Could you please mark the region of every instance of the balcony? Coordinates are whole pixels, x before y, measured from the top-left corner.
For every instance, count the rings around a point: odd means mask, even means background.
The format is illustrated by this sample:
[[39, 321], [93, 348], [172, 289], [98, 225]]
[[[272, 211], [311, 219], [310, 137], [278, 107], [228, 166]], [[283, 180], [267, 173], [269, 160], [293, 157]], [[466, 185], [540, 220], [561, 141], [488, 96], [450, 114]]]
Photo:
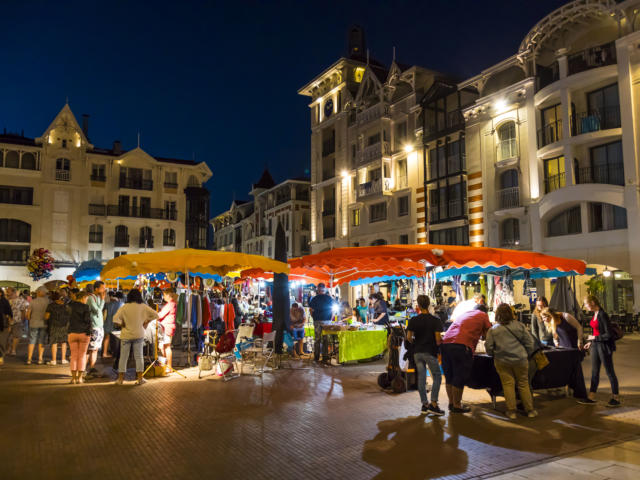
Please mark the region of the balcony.
[[102, 183], [106, 182], [106, 176], [103, 174], [91, 174], [90, 179], [93, 182], [102, 182]]
[[537, 140], [538, 150], [545, 146], [558, 141], [563, 138], [562, 129], [562, 121], [560, 118], [559, 120], [549, 123], [544, 126], [537, 131]]
[[330, 216], [335, 215], [335, 199], [327, 199], [329, 200], [324, 200], [323, 204], [323, 208], [322, 215], [325, 216]]
[[114, 246], [117, 247], [129, 247], [129, 235], [116, 235], [114, 241]]
[[545, 177], [545, 193], [547, 194], [564, 187], [566, 184], [565, 173], [563, 172], [558, 174]]
[[572, 136], [608, 129], [620, 128], [621, 124], [620, 109], [619, 105], [615, 105], [591, 110], [588, 112], [574, 113], [572, 116]]
[[287, 202], [291, 200], [291, 193], [289, 192], [286, 194], [277, 195], [275, 201], [275, 206], [280, 205]]
[[361, 151], [357, 155], [357, 161], [358, 165], [363, 165], [371, 162], [375, 160], [380, 159], [383, 155], [388, 156], [391, 154], [389, 142], [383, 141], [385, 142], [377, 142], [373, 144], [368, 146]]
[[511, 187], [497, 191], [497, 199], [498, 209], [506, 209], [517, 208], [521, 206], [520, 203], [519, 187]]
[[166, 182], [165, 180], [164, 185], [164, 187], [168, 189], [176, 189], [178, 188], [178, 184], [173, 182]]
[[594, 167], [578, 168], [576, 182], [578, 184], [604, 184], [624, 186], [624, 167], [622, 163], [616, 163], [612, 164]]
[[397, 189], [401, 189], [408, 188], [408, 177], [405, 175], [401, 176], [398, 176], [397, 179], [397, 183], [396, 187]]
[[139, 207], [134, 207], [122, 205], [114, 205], [90, 204], [88, 208], [89, 215], [106, 216], [114, 216], [140, 218], [156, 219], [173, 220], [177, 220], [177, 211], [173, 210], [167, 210], [160, 208]]
[[499, 141], [496, 147], [497, 152], [496, 157], [497, 162], [503, 162], [508, 160], [513, 159], [518, 157], [518, 148], [517, 143], [515, 138]]
[[124, 188], [142, 190], [146, 190], [150, 191], [153, 190], [153, 181], [149, 179], [134, 178], [121, 176], [119, 182], [119, 187]]
[[140, 237], [139, 240], [139, 248], [154, 248], [154, 237], [152, 236], [150, 237]]
[[360, 126], [364, 125], [381, 118], [389, 116], [390, 112], [388, 105], [379, 103], [357, 114], [357, 118], [356, 123]]
[[391, 178], [380, 178], [358, 185], [358, 191], [357, 196], [359, 199], [364, 197], [390, 192], [391, 188]]
[[610, 43], [589, 48], [577, 53], [570, 55], [567, 60], [568, 62], [568, 75], [572, 75], [587, 70], [614, 64], [617, 62], [616, 57], [615, 41]]
[[56, 169], [55, 174], [55, 179], [58, 181], [70, 181], [70, 170]]

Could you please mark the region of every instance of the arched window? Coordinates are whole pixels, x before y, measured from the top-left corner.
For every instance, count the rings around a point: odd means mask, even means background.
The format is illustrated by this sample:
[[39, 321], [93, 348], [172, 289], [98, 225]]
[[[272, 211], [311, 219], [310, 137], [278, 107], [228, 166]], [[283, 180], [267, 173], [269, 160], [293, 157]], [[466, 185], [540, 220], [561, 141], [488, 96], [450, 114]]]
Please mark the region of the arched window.
[[518, 183], [518, 173], [516, 169], [511, 169], [502, 173], [499, 178], [498, 203], [500, 209], [516, 208], [520, 206], [520, 201]]
[[505, 220], [501, 223], [500, 230], [500, 247], [510, 247], [519, 245], [520, 241], [519, 223], [518, 219], [510, 218]]
[[5, 167], [10, 168], [19, 168], [19, 155], [17, 151], [8, 151], [5, 156]]
[[116, 247], [129, 247], [129, 240], [128, 227], [123, 225], [119, 225], [115, 227], [115, 241], [114, 243]]
[[497, 153], [497, 161], [501, 161], [513, 158], [518, 156], [517, 150], [516, 133], [516, 126], [514, 121], [509, 121], [500, 126], [497, 131], [498, 140]]
[[30, 247], [31, 228], [30, 224], [19, 220], [2, 218], [0, 221], [0, 262], [20, 263], [24, 263], [29, 255]]
[[143, 227], [140, 229], [139, 242], [139, 248], [153, 248], [153, 238], [152, 231], [151, 227]]
[[578, 234], [582, 233], [581, 216], [580, 206], [576, 206], [565, 210], [558, 214], [549, 221], [547, 227], [547, 236], [551, 237], [556, 236]]
[[92, 243], [102, 243], [103, 239], [103, 229], [102, 225], [96, 224], [92, 224], [89, 228], [89, 242]]
[[36, 158], [34, 154], [30, 152], [26, 152], [22, 154], [22, 159], [21, 168], [24, 169], [32, 170], [36, 170]]
[[174, 229], [164, 229], [163, 234], [163, 246], [175, 246], [176, 244], [176, 234]]

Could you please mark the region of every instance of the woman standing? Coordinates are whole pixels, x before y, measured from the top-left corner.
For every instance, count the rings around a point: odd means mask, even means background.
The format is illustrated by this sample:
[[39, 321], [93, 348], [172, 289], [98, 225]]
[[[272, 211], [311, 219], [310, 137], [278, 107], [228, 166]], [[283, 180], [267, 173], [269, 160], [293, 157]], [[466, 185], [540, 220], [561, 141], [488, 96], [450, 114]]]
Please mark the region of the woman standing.
[[536, 303], [536, 307], [533, 312], [532, 317], [531, 328], [533, 336], [540, 342], [543, 344], [553, 346], [553, 334], [547, 326], [542, 318], [541, 313], [549, 305], [546, 297], [542, 296], [537, 299]]
[[369, 296], [370, 302], [373, 306], [374, 316], [373, 323], [377, 325], [389, 326], [389, 318], [387, 312], [387, 306], [385, 301], [384, 301], [381, 293], [374, 293]]
[[77, 384], [83, 382], [82, 374], [85, 370], [87, 359], [87, 350], [89, 345], [91, 332], [91, 324], [90, 309], [86, 304], [89, 294], [86, 292], [78, 292], [69, 304], [70, 314], [68, 342], [70, 347], [70, 356], [71, 384]]
[[51, 348], [52, 360], [46, 363], [49, 365], [57, 365], [57, 355], [58, 345], [60, 345], [61, 351], [61, 363], [65, 364], [69, 363], [66, 359], [67, 341], [71, 311], [70, 307], [64, 304], [64, 299], [59, 292], [52, 292], [50, 296], [52, 301], [47, 307], [45, 314], [45, 319], [47, 323], [48, 333]]
[[509, 305], [502, 303], [497, 307], [495, 317], [496, 323], [488, 332], [485, 344], [487, 353], [494, 356], [494, 364], [502, 383], [507, 409], [507, 418], [516, 420], [516, 394], [515, 389], [516, 383], [523, 404], [529, 418], [537, 417], [538, 413], [533, 406], [533, 399], [529, 384], [528, 371], [528, 358], [535, 348], [533, 340], [523, 324], [514, 320], [513, 312]]
[[167, 288], [163, 293], [165, 304], [159, 313], [159, 319], [164, 328], [164, 337], [162, 341], [162, 349], [163, 355], [166, 359], [166, 365], [169, 371], [172, 371], [172, 353], [171, 346], [176, 327], [177, 300], [178, 298], [174, 288]]
[[127, 303], [122, 307], [118, 311], [114, 316], [113, 323], [121, 325], [121, 352], [119, 361], [118, 378], [115, 383], [122, 386], [131, 349], [133, 348], [133, 353], [136, 365], [137, 385], [141, 385], [147, 382], [143, 378], [144, 365], [143, 356], [143, 346], [145, 329], [149, 322], [158, 319], [158, 313], [143, 303], [143, 299], [140, 291], [134, 288], [127, 294]]
[[590, 295], [585, 298], [584, 305], [593, 315], [590, 323], [593, 333], [588, 339], [589, 341], [584, 347], [591, 350], [592, 372], [589, 399], [595, 401], [595, 395], [598, 389], [600, 372], [601, 365], [603, 364], [611, 385], [612, 397], [609, 401], [606, 406], [611, 408], [620, 406], [618, 380], [614, 370], [613, 359], [613, 353], [616, 349], [615, 341], [612, 335], [609, 317], [602, 308], [598, 299], [594, 296]]

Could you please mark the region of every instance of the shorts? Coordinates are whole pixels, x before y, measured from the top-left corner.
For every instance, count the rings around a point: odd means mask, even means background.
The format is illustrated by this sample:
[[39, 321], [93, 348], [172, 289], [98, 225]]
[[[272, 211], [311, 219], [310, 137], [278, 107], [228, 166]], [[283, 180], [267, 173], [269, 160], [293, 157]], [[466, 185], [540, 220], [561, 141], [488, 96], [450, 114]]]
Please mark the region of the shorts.
[[173, 338], [173, 336], [165, 334], [162, 338], [162, 344], [166, 345], [167, 344], [172, 344]]
[[29, 345], [41, 344], [43, 345], [47, 343], [47, 329], [44, 327], [40, 328], [29, 328]]
[[305, 331], [304, 327], [300, 328], [293, 328], [293, 334], [292, 334], [294, 341], [296, 341], [303, 340], [305, 335]]
[[473, 354], [470, 348], [461, 344], [446, 343], [448, 344], [441, 344], [440, 348], [442, 356], [442, 369], [445, 376], [446, 384], [451, 385], [457, 388], [463, 388], [467, 382], [471, 373], [473, 361]]
[[14, 338], [21, 339], [24, 333], [24, 322], [20, 321], [22, 322], [17, 322], [10, 326], [11, 334]]
[[92, 328], [91, 333], [90, 341], [88, 349], [89, 351], [100, 350], [102, 346], [104, 338], [104, 330], [101, 328]]

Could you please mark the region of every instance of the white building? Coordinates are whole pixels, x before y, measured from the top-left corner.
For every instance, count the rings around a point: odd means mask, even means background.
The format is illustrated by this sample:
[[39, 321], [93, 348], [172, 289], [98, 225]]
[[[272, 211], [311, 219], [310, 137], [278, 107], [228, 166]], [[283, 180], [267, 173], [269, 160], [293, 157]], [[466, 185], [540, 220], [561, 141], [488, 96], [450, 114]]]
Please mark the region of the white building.
[[479, 91], [479, 98], [463, 111], [466, 121], [466, 155], [469, 171], [482, 172], [476, 188], [479, 207], [471, 217], [473, 222], [472, 244], [527, 249], [565, 257], [583, 259], [600, 270], [615, 270], [605, 300], [609, 310], [629, 312], [640, 307], [640, 218], [638, 150], [640, 146], [640, 89], [640, 32], [633, 31], [638, 27], [637, 12], [640, 4], [637, 0], [620, 2], [576, 0], [549, 14], [528, 33], [513, 56], [458, 85], [459, 89], [470, 88]]
[[234, 200], [229, 210], [220, 214], [210, 221], [214, 230], [214, 245], [217, 250], [239, 252], [262, 255], [273, 258], [275, 246], [275, 235], [278, 222], [282, 224], [285, 234], [287, 246], [287, 254], [289, 258], [309, 254], [310, 221], [309, 180], [304, 178], [290, 179], [276, 185], [268, 170], [265, 170], [257, 183], [252, 185], [251, 195], [254, 199], [250, 201]]
[[41, 136], [33, 139], [11, 134], [0, 135], [0, 279], [33, 285], [25, 266], [25, 260], [35, 248], [48, 248], [58, 263], [51, 279], [65, 279], [81, 261], [91, 259], [106, 260], [122, 254], [182, 248], [187, 244], [196, 248], [206, 248], [209, 194], [201, 185], [213, 175], [206, 164], [176, 159], [154, 158], [139, 147], [125, 152], [117, 140], [111, 149], [95, 148], [88, 139], [88, 116], [84, 116], [82, 129], [66, 104]]
[[314, 253], [337, 247], [425, 242], [423, 160], [419, 101], [433, 83], [437, 73], [420, 67], [403, 65], [394, 61], [388, 69], [362, 54], [365, 50], [363, 32], [355, 27], [351, 32], [349, 57], [340, 59], [299, 90], [299, 94], [310, 97], [311, 143], [311, 248]]

